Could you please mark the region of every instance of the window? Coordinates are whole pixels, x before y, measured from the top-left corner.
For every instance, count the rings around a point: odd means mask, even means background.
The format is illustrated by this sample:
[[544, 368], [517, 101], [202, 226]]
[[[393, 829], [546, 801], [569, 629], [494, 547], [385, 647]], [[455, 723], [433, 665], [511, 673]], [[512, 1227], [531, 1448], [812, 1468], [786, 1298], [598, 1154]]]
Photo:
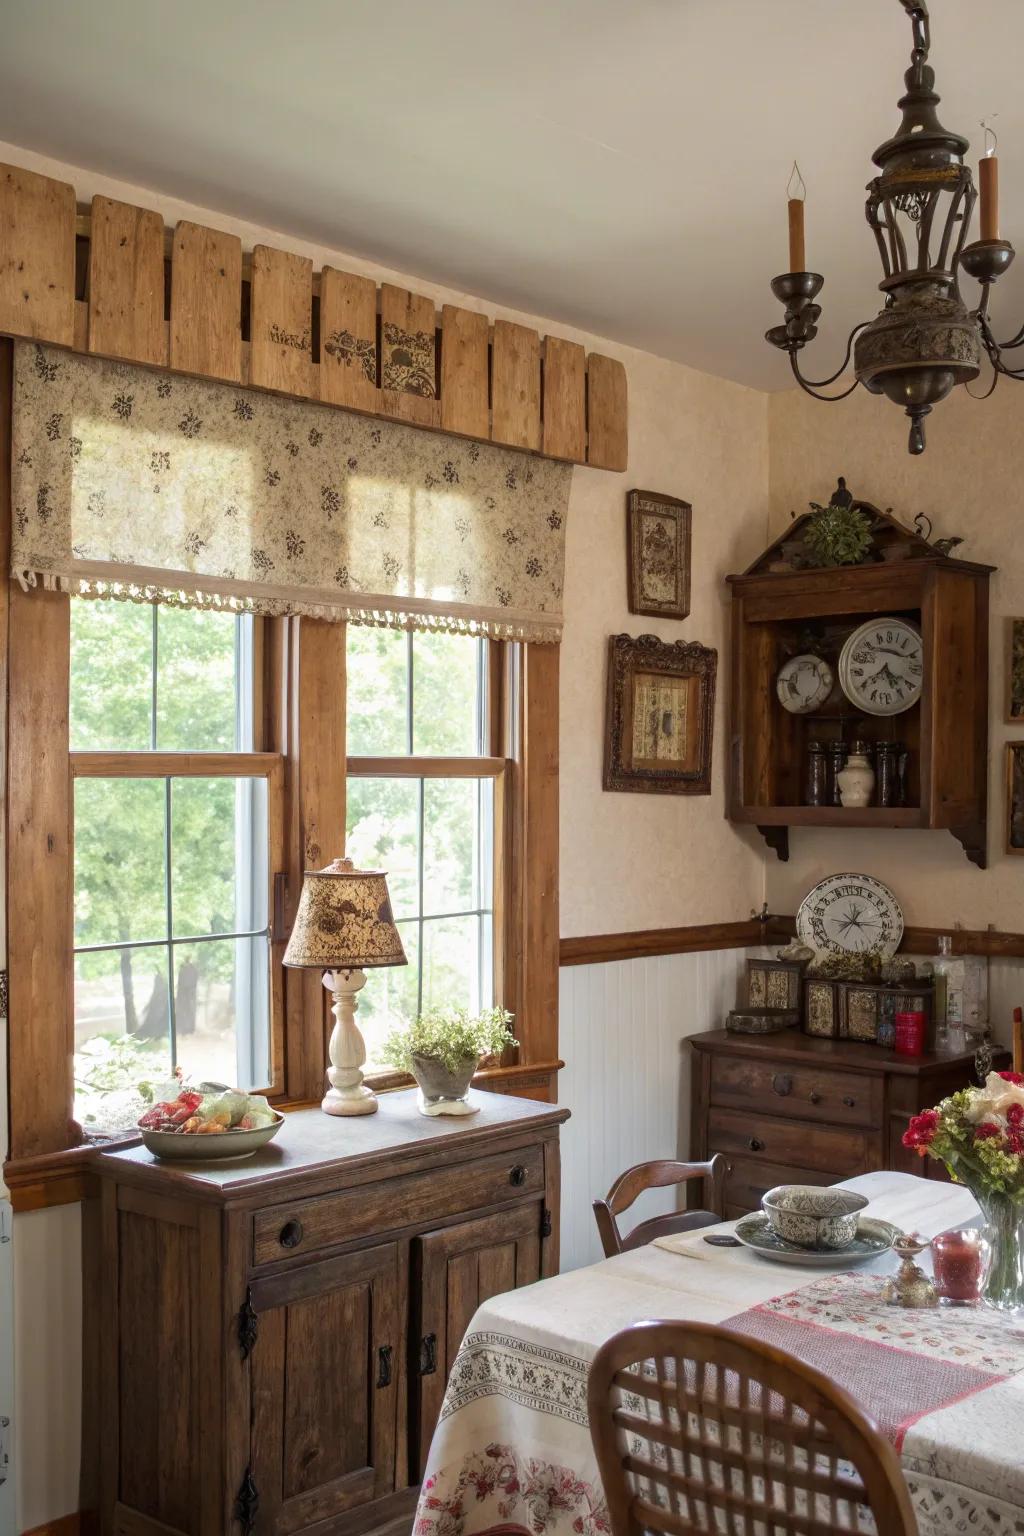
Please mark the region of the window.
[[74, 1115], [86, 1130], [115, 1130], [134, 1123], [150, 1084], [165, 1079], [177, 1064], [195, 1081], [210, 1080], [258, 1089], [271, 1082], [270, 861], [270, 800], [280, 772], [278, 758], [254, 752], [255, 622], [249, 617], [109, 601], [71, 601], [70, 723], [74, 835]]
[[390, 1021], [408, 1018], [432, 1004], [455, 1003], [478, 1009], [494, 1002], [494, 862], [495, 784], [505, 764], [489, 755], [488, 642], [460, 635], [417, 633], [349, 626], [347, 638], [347, 853], [360, 865], [386, 870], [396, 919], [409, 962], [408, 966], [372, 972], [361, 995], [359, 1019], [371, 1064]]

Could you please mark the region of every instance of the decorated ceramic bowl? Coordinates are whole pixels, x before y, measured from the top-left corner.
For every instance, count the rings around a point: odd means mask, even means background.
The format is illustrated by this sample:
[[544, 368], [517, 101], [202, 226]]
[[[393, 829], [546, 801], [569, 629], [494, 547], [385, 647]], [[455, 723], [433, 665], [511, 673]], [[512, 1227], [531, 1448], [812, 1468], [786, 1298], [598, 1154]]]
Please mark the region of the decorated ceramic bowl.
[[762, 1206], [772, 1230], [784, 1240], [811, 1249], [840, 1250], [851, 1244], [856, 1237], [859, 1213], [869, 1204], [866, 1197], [848, 1189], [795, 1185], [783, 1185], [770, 1190], [762, 1199]]

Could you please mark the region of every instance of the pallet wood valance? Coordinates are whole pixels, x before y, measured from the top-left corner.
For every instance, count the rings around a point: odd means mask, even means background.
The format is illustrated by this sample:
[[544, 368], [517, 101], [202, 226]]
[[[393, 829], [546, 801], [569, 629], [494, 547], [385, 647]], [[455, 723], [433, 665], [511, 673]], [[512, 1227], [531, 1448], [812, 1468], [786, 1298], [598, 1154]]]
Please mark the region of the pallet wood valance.
[[295, 614], [416, 629], [442, 629], [533, 641], [558, 640], [571, 466], [504, 449], [267, 394], [21, 342], [15, 346], [12, 452], [12, 572], [26, 587], [40, 584], [87, 596], [275, 614]]
[[90, 213], [78, 213], [73, 186], [12, 166], [0, 165], [0, 333], [339, 406], [593, 467], [621, 471], [627, 466], [627, 381], [622, 364], [571, 342], [446, 303], [438, 317], [433, 300], [372, 279], [326, 267], [317, 274], [308, 258], [259, 244], [247, 256], [237, 236], [184, 221], [169, 236], [158, 213], [102, 197], [93, 197]]

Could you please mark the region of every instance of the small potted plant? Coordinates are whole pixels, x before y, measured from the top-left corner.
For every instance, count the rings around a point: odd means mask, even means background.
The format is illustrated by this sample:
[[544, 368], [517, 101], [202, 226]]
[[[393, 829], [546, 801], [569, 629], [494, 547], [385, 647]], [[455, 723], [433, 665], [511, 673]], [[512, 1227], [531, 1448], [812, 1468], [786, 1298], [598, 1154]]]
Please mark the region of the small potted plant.
[[470, 1115], [480, 1109], [470, 1098], [470, 1082], [482, 1059], [498, 1055], [507, 1048], [518, 1044], [511, 1032], [512, 1015], [501, 1008], [492, 1008], [475, 1015], [463, 1007], [447, 1006], [428, 1009], [412, 1022], [395, 1026], [384, 1042], [381, 1053], [384, 1060], [399, 1071], [412, 1073], [420, 1087], [420, 1111], [426, 1115]]

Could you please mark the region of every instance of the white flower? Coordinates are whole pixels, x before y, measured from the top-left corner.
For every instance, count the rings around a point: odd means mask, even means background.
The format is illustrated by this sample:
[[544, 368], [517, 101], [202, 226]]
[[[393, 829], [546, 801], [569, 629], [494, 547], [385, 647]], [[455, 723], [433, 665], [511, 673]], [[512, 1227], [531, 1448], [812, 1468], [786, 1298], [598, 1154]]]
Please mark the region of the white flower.
[[974, 1125], [986, 1120], [997, 1120], [1005, 1125], [1007, 1112], [1013, 1104], [1019, 1104], [1024, 1108], [1024, 1085], [1007, 1081], [996, 1072], [990, 1072], [983, 1088], [973, 1091], [970, 1102], [965, 1113], [968, 1121]]

